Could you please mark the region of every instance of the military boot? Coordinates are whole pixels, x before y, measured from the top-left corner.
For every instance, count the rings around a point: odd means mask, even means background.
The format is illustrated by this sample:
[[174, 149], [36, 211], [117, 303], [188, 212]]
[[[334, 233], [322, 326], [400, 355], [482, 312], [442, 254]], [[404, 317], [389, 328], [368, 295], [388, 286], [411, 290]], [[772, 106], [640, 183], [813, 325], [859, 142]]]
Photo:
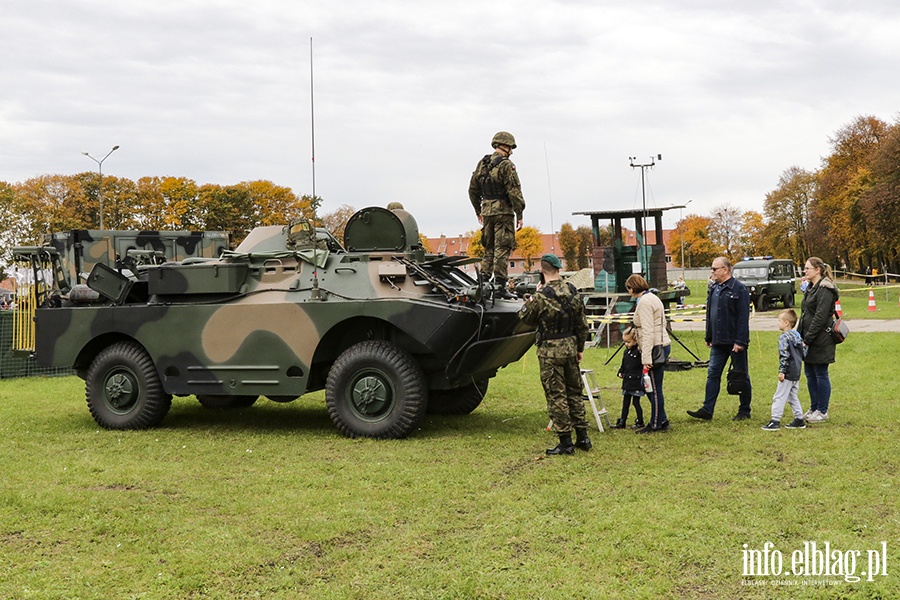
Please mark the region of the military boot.
[[546, 450], [546, 456], [563, 455], [573, 455], [575, 447], [574, 446], [571, 437], [571, 433], [561, 433], [559, 436], [559, 442], [556, 447]]
[[586, 452], [592, 448], [592, 444], [588, 436], [587, 429], [583, 428], [576, 428], [576, 440], [574, 445], [579, 449]]
[[504, 299], [516, 299], [517, 296], [509, 290], [507, 283], [507, 279], [498, 277], [495, 281], [496, 291], [496, 297]]

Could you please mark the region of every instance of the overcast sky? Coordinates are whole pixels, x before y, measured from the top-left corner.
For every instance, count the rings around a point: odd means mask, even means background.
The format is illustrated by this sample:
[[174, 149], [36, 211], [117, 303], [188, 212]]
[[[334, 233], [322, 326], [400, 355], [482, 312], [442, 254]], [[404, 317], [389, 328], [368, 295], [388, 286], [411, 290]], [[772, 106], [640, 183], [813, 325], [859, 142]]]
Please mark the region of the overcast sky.
[[[313, 191], [310, 65], [310, 38], [314, 53], [315, 192], [324, 199], [323, 211], [400, 201], [416, 216], [422, 233], [456, 235], [478, 226], [466, 195], [470, 174], [498, 129], [513, 132], [519, 144], [514, 156], [526, 201], [525, 223], [550, 233], [562, 223], [590, 224], [572, 212], [641, 207], [641, 171], [629, 168], [629, 157], [664, 156], [647, 175], [648, 207], [691, 203], [685, 213], [707, 214], [724, 203], [761, 211], [764, 198], [787, 167], [819, 168], [833, 134], [860, 114], [894, 122], [900, 112], [897, 58], [900, 54], [900, 9], [895, 1], [648, 0], [630, 3], [604, 0], [382, 1], [202, 0], [32, 0], [5, 3], [0, 18], [0, 180], [13, 183], [43, 174], [73, 174], [98, 168], [82, 151], [101, 159], [115, 144], [121, 147], [103, 163], [103, 173], [137, 180], [144, 176], [184, 176], [201, 184], [266, 179], [305, 195]], [[674, 226], [678, 210], [664, 224]]]

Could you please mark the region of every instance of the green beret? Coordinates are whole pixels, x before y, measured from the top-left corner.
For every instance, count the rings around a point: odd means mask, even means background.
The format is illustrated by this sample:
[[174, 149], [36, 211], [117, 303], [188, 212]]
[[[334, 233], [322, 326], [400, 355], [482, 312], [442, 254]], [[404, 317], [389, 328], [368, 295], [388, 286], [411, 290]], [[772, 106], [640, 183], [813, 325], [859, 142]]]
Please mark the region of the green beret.
[[541, 257], [541, 261], [547, 263], [553, 267], [557, 269], [561, 269], [562, 265], [559, 259], [556, 255], [552, 254], [546, 254]]

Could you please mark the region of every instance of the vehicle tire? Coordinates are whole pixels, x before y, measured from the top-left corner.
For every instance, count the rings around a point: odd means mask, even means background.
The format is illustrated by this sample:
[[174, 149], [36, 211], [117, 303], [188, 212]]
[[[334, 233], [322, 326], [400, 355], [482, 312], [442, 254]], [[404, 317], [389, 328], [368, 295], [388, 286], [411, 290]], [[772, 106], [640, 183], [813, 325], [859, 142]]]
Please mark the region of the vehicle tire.
[[769, 310], [769, 305], [770, 305], [769, 301], [768, 296], [764, 295], [760, 295], [757, 300], [757, 310], [760, 312], [765, 312]]
[[145, 350], [135, 342], [124, 341], [112, 344], [99, 353], [89, 367], [86, 379], [86, 397], [89, 410], [97, 423], [108, 429], [145, 429], [159, 425], [171, 407], [172, 397], [165, 393], [152, 360]]
[[794, 293], [787, 293], [782, 297], [784, 308], [792, 308], [795, 304], [795, 298]]
[[410, 355], [398, 347], [386, 341], [363, 342], [350, 347], [340, 355], [330, 369], [326, 383], [326, 402], [328, 413], [340, 433], [348, 437], [368, 437], [386, 439], [403, 438], [413, 431], [425, 413], [427, 402], [425, 379], [420, 367]]
[[428, 412], [435, 414], [448, 415], [464, 415], [469, 414], [481, 404], [486, 394], [490, 379], [483, 379], [452, 390], [429, 390]]
[[200, 404], [206, 409], [219, 410], [224, 410], [251, 407], [257, 400], [259, 396], [245, 395], [197, 395], [196, 397]]

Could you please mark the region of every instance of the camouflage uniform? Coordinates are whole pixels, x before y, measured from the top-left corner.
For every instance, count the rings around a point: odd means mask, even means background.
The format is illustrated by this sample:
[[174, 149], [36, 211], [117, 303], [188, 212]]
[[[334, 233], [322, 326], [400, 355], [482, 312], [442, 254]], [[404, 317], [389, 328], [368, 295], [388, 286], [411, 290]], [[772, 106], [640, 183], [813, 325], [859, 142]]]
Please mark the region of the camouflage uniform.
[[[510, 254], [516, 246], [515, 234], [517, 221], [522, 219], [525, 205], [517, 172], [513, 162], [501, 152], [496, 151], [480, 160], [471, 178], [469, 188], [469, 197], [476, 214], [482, 216], [482, 243], [484, 250], [482, 270], [486, 277], [493, 275], [496, 279], [506, 280]], [[485, 194], [482, 180], [489, 171], [493, 193]]]
[[[547, 401], [549, 415], [553, 422], [553, 431], [558, 434], [569, 433], [574, 429], [586, 429], [588, 425], [582, 393], [580, 370], [577, 354], [583, 351], [589, 332], [582, 301], [577, 297], [577, 291], [571, 284], [555, 279], [543, 286], [530, 302], [526, 302], [518, 315], [527, 324], [537, 326], [537, 354], [540, 366], [540, 374]], [[560, 319], [562, 306], [569, 306], [570, 319]]]

